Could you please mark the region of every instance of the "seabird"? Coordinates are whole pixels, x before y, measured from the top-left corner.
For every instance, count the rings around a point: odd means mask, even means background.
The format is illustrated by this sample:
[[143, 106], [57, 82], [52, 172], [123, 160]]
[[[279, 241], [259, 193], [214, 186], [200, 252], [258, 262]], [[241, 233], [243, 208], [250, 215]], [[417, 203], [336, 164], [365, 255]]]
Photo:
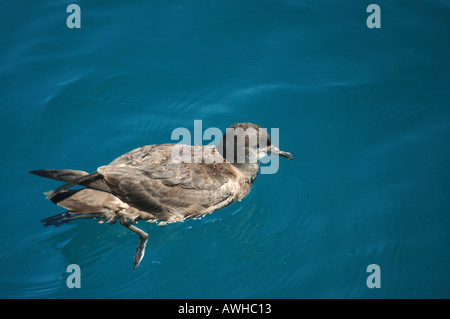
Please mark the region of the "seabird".
[[[180, 161], [173, 149], [181, 144], [166, 144], [142, 146], [117, 158], [107, 165], [99, 167], [96, 172], [90, 174], [81, 170], [49, 169], [30, 171], [31, 174], [67, 182], [55, 190], [45, 193], [52, 202], [66, 209], [64, 213], [43, 219], [45, 226], [51, 225], [59, 226], [71, 220], [81, 218], [94, 218], [101, 222], [113, 223], [118, 220], [124, 226], [139, 235], [140, 239], [134, 258], [134, 270], [138, 267], [143, 258], [148, 237], [147, 233], [133, 225], [140, 220], [165, 224], [203, 216], [242, 199], [249, 193], [252, 184], [259, 172], [260, 167], [259, 159], [269, 154], [281, 156], [292, 160], [293, 156], [287, 152], [283, 152], [273, 145], [267, 131], [259, 126], [251, 123], [237, 123], [230, 126], [224, 134], [218, 146], [191, 146], [181, 145], [191, 152], [190, 161]], [[198, 147], [202, 150], [200, 159], [195, 157], [198, 152]], [[76, 185], [81, 185], [85, 188], [69, 189]]]

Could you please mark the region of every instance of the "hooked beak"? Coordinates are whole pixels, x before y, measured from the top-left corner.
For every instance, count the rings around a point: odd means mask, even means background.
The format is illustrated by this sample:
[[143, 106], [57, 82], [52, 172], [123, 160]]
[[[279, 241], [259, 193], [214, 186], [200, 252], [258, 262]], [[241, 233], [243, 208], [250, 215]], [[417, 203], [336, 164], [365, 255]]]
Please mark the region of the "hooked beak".
[[277, 147], [273, 145], [272, 145], [270, 149], [270, 153], [273, 155], [281, 156], [287, 158], [291, 160], [293, 160], [293, 157], [291, 153], [282, 151]]

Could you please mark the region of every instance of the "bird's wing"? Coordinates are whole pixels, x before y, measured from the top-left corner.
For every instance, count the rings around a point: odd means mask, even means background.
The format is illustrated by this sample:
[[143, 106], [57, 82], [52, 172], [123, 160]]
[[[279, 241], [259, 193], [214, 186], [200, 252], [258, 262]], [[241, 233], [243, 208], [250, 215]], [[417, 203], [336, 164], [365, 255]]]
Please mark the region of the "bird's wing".
[[[191, 161], [188, 163], [174, 161], [172, 157], [172, 149], [175, 144], [162, 144], [160, 145], [154, 145], [144, 146], [131, 151], [119, 157], [108, 165], [110, 171], [112, 171], [112, 167], [117, 167], [122, 174], [125, 169], [128, 175], [132, 171], [136, 174], [137, 170], [149, 178], [157, 180], [164, 185], [172, 187], [177, 186], [184, 188], [203, 190], [214, 190], [220, 188], [231, 179], [236, 177], [236, 170], [229, 165], [224, 165], [210, 161], [210, 164], [202, 163], [195, 163], [193, 148], [191, 154]], [[210, 155], [205, 154], [205, 158]]]
[[141, 147], [121, 156], [108, 165], [100, 167], [98, 171], [116, 195], [124, 201], [133, 206], [144, 211], [150, 212], [160, 219], [167, 219], [166, 213], [180, 212], [180, 214], [191, 215], [219, 204], [233, 196], [235, 188], [233, 181], [235, 171], [230, 165], [197, 163], [177, 163], [172, 160], [170, 144], [164, 144]]

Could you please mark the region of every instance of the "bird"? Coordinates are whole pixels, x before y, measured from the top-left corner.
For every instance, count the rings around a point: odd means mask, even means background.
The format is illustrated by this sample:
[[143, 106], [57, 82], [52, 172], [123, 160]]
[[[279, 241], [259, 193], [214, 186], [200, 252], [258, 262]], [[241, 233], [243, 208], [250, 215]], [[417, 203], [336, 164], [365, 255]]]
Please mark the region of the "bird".
[[[100, 223], [113, 223], [117, 222], [139, 235], [139, 244], [133, 257], [135, 269], [139, 266], [144, 256], [149, 234], [134, 225], [139, 221], [155, 222], [161, 225], [201, 217], [243, 199], [250, 191], [252, 184], [260, 171], [260, 159], [269, 154], [294, 159], [291, 153], [282, 151], [271, 143], [271, 138], [265, 129], [253, 123], [236, 123], [227, 128], [218, 145], [156, 144], [139, 147], [120, 156], [107, 165], [101, 166], [92, 174], [80, 170], [62, 169], [45, 169], [29, 171], [31, 174], [66, 182], [54, 190], [43, 193], [54, 203], [67, 211], [41, 220], [45, 226], [60, 226], [72, 220], [83, 218], [94, 218]], [[70, 189], [75, 186], [85, 186], [77, 189]], [[179, 157], [181, 149], [184, 157]]]

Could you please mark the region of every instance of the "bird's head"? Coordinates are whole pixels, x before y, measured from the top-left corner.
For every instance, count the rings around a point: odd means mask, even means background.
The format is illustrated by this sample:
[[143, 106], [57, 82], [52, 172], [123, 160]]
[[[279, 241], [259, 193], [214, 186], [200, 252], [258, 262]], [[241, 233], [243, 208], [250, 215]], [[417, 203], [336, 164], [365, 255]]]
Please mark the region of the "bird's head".
[[272, 144], [270, 136], [265, 129], [255, 124], [249, 123], [236, 123], [227, 128], [226, 132], [224, 133], [218, 148], [224, 158], [229, 162], [236, 164], [257, 164], [259, 167], [259, 160], [269, 154], [284, 157], [292, 160], [293, 158], [292, 154], [288, 152], [282, 151], [276, 146]]

